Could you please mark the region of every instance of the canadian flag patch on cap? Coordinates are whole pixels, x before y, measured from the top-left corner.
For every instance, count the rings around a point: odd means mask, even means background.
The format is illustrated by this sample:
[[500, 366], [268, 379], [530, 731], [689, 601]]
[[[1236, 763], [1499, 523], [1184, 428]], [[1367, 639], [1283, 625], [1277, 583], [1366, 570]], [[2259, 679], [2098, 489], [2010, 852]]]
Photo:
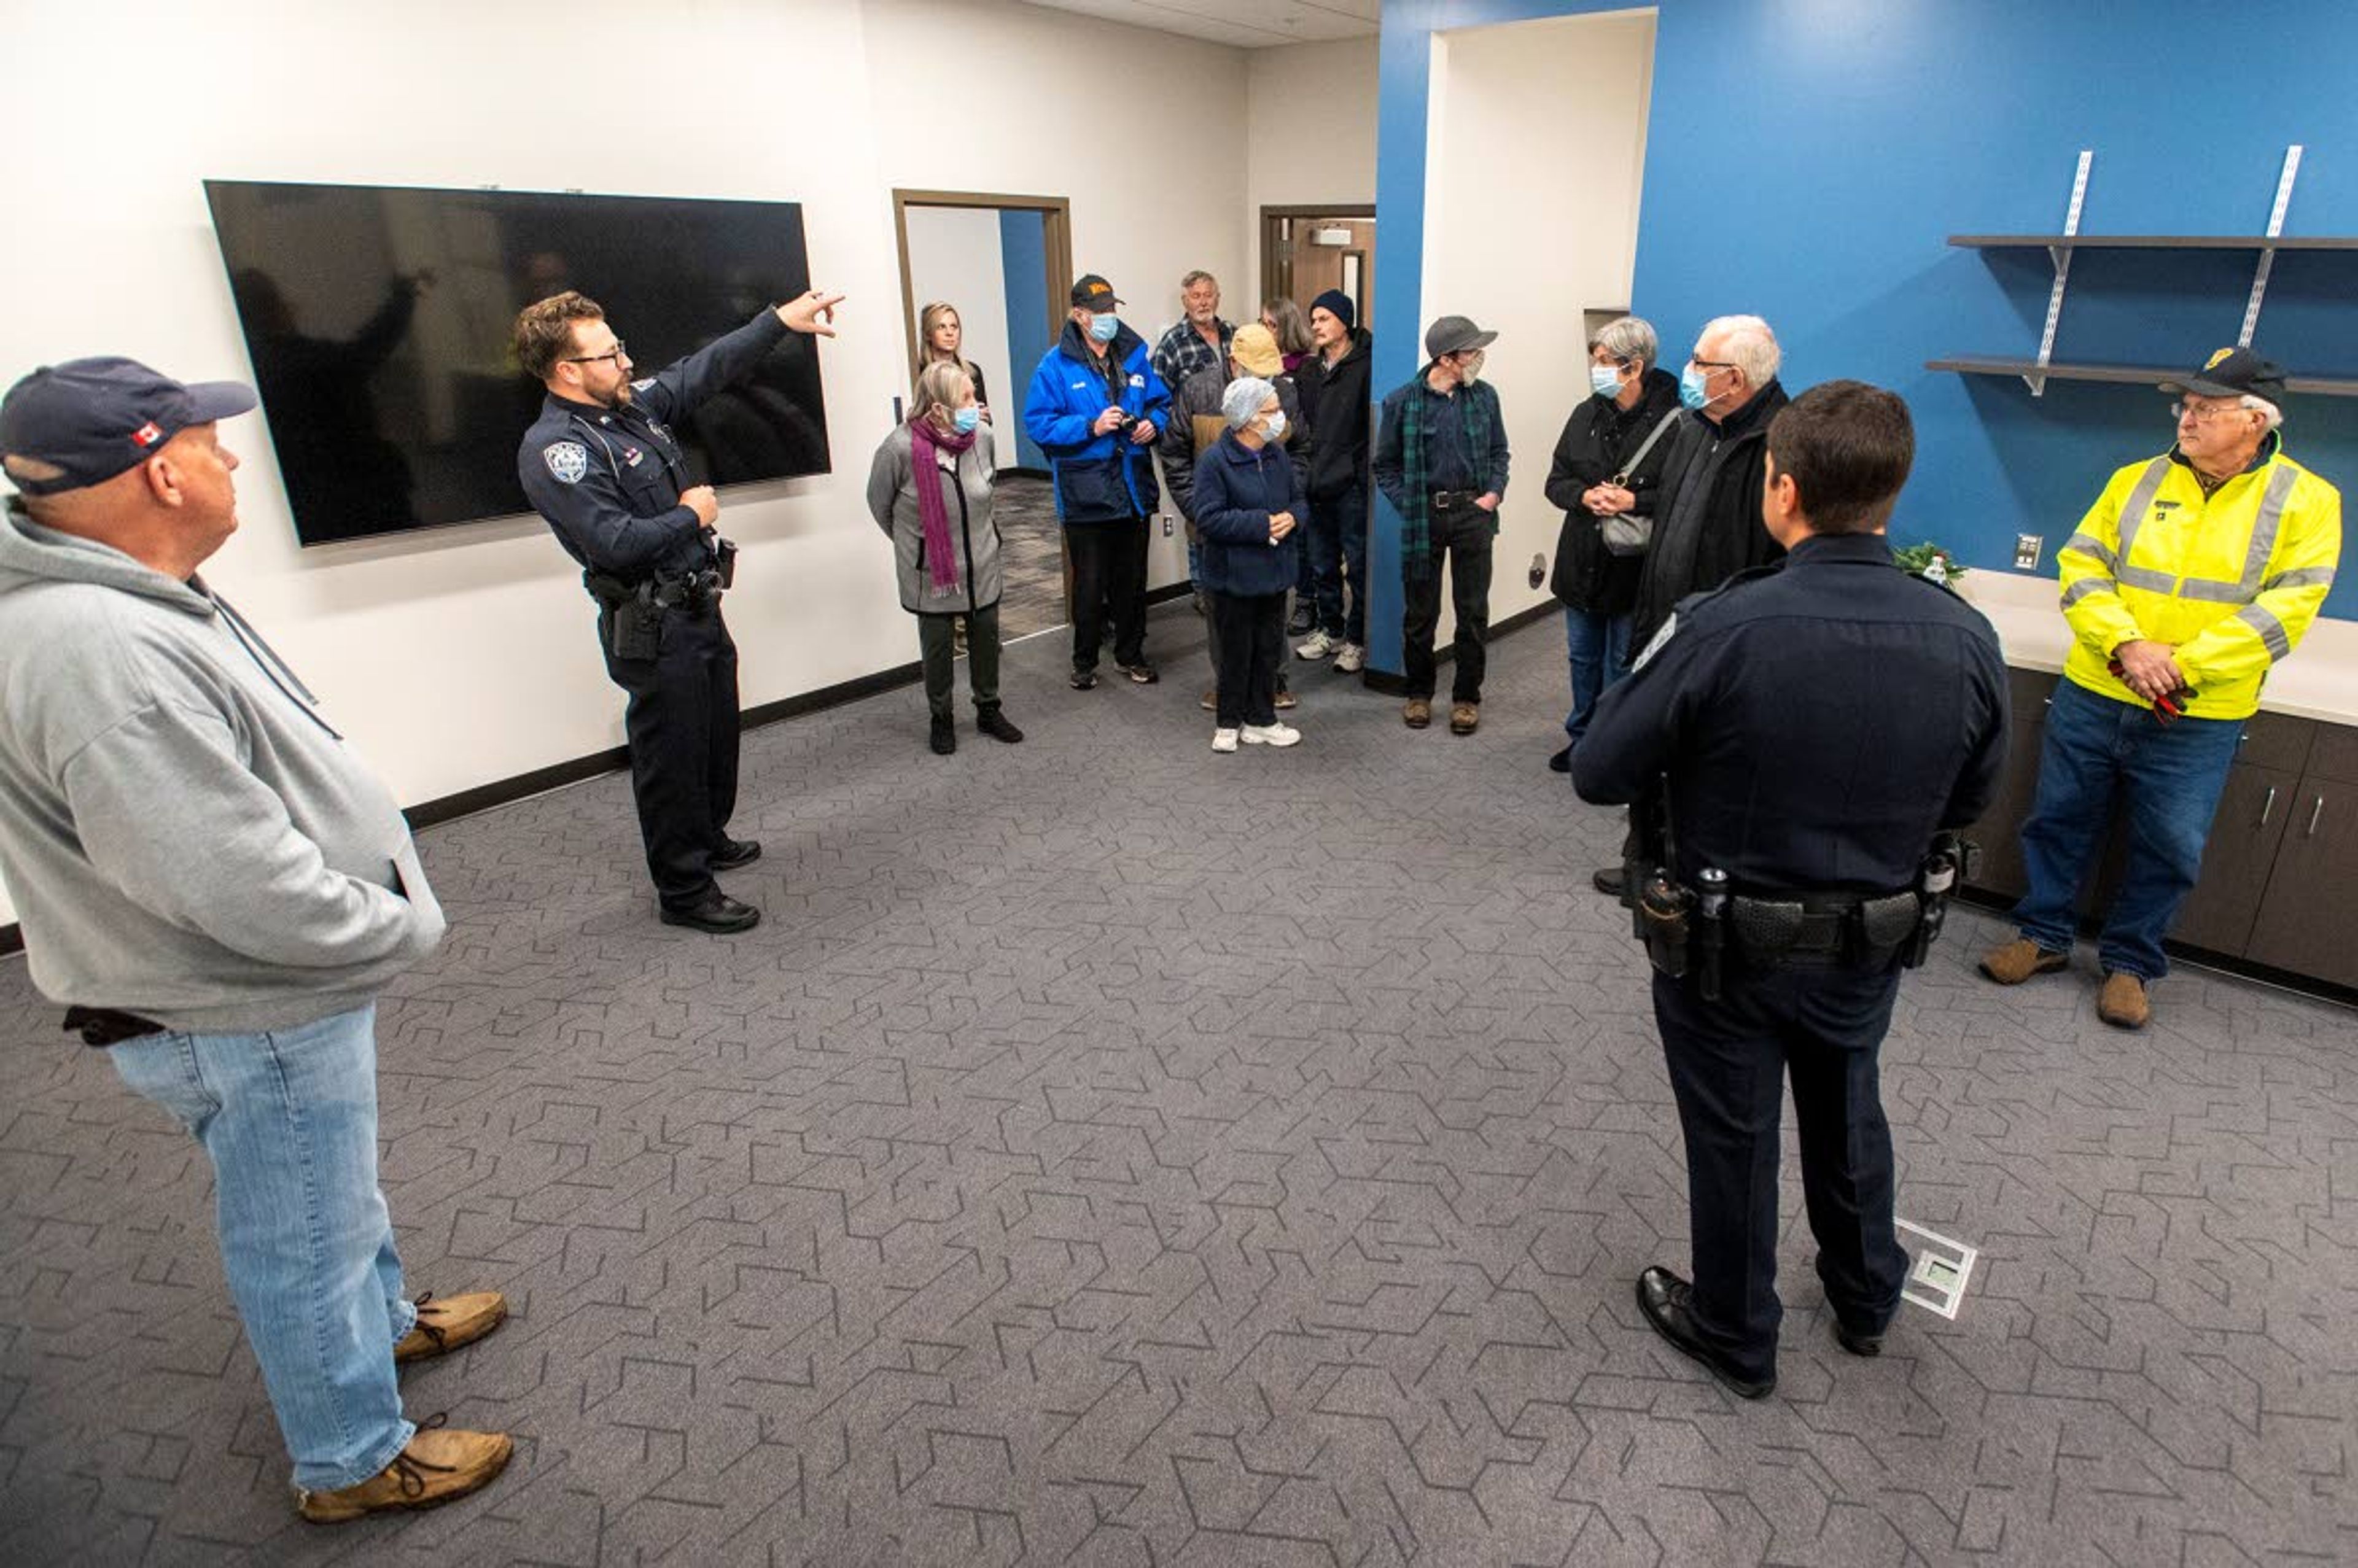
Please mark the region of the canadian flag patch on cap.
[[151, 420], [131, 434], [131, 439], [143, 449], [154, 446], [164, 438], [164, 433], [157, 423]]

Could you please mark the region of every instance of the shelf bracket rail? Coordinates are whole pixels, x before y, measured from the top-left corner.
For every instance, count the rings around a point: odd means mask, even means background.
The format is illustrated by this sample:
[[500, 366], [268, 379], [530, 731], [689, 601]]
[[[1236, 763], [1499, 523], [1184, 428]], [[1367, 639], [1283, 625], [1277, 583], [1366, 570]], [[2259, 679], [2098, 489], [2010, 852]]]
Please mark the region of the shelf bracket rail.
[[[2047, 379], [2043, 370], [2050, 362], [2065, 295], [2072, 252], [2071, 246], [2047, 246], [2055, 275], [2036, 361], [2039, 370], [2022, 376], [2034, 397], [2042, 396]], [[2077, 235], [2086, 193], [2093, 151], [2085, 148], [2080, 152], [2062, 233], [2066, 238]]]
[[[2249, 348], [2254, 337], [2277, 252], [2273, 245], [2262, 248], [2238, 338], [2238, 347]], [[2281, 237], [2282, 229], [2303, 150], [2302, 145], [2288, 146], [2272, 210], [2266, 232], [2270, 241]]]

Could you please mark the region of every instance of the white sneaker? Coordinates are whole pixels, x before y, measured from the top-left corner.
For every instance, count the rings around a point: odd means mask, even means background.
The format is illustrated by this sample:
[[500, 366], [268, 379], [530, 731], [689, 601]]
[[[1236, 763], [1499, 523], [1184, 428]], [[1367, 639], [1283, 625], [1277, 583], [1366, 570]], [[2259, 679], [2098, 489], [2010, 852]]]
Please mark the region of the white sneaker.
[[1230, 728], [1219, 728], [1215, 730], [1211, 744], [1212, 748], [1216, 752], [1231, 753], [1238, 751], [1239, 734], [1238, 730]]
[[1357, 673], [1362, 670], [1365, 659], [1365, 648], [1361, 645], [1347, 642], [1338, 645], [1334, 656], [1332, 667], [1339, 673]]
[[1295, 657], [1306, 661], [1314, 661], [1325, 658], [1343, 646], [1339, 640], [1331, 637], [1322, 628], [1315, 631], [1295, 649]]
[[1298, 730], [1281, 722], [1265, 726], [1246, 725], [1242, 728], [1241, 738], [1245, 742], [1252, 744], [1264, 744], [1275, 747], [1290, 747], [1300, 742], [1303, 734]]

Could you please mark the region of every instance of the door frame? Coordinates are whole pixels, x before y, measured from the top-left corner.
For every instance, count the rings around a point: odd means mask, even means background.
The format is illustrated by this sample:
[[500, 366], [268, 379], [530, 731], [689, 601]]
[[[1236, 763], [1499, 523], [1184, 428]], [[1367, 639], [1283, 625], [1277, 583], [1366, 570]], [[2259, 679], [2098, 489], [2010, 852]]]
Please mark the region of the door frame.
[[1336, 203], [1264, 205], [1260, 210], [1260, 299], [1268, 299], [1286, 291], [1280, 285], [1278, 275], [1277, 225], [1280, 220], [1331, 218], [1375, 221], [1379, 215], [1374, 202], [1340, 202]]
[[1062, 197], [894, 188], [891, 194], [899, 266], [908, 361], [913, 378], [919, 365], [921, 347], [908, 243], [906, 211], [911, 206], [1001, 210], [1036, 211], [1044, 215], [1048, 319], [1052, 323], [1068, 313], [1068, 301], [1073, 280], [1069, 200]]

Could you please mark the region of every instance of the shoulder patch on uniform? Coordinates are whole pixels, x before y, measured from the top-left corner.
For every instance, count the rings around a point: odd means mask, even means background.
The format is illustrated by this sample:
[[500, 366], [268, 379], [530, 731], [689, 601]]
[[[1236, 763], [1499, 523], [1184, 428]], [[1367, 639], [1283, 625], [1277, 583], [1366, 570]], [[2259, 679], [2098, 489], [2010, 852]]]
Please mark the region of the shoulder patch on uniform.
[[650, 377], [633, 381], [632, 384], [634, 391], [644, 391], [655, 384], [655, 378]]
[[1140, 374], [1131, 374], [1128, 379], [1128, 384], [1133, 387], [1143, 387], [1145, 381], [1144, 376]]
[[1636, 656], [1631, 666], [1633, 670], [1642, 669], [1673, 636], [1678, 629], [1679, 613], [1674, 610], [1653, 636]]
[[585, 475], [588, 466], [588, 453], [580, 443], [568, 440], [554, 443], [543, 450], [544, 460], [551, 474], [560, 482], [570, 484], [577, 482]]

